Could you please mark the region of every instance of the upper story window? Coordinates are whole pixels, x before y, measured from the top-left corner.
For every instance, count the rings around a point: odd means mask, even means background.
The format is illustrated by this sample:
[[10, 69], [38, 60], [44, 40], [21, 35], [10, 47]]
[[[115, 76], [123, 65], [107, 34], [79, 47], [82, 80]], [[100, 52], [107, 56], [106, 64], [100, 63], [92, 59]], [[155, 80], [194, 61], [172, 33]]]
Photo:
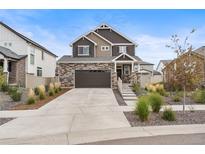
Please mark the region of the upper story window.
[[42, 68], [41, 67], [37, 67], [37, 76], [42, 76]]
[[35, 63], [35, 50], [32, 46], [30, 56], [30, 64], [34, 65]]
[[109, 51], [109, 46], [101, 46], [101, 51]]
[[127, 51], [127, 47], [125, 46], [119, 46], [119, 53], [126, 53]]
[[30, 64], [34, 65], [35, 63], [35, 58], [34, 54], [30, 54]]
[[89, 56], [89, 46], [87, 45], [79, 45], [78, 48], [78, 55], [81, 56]]

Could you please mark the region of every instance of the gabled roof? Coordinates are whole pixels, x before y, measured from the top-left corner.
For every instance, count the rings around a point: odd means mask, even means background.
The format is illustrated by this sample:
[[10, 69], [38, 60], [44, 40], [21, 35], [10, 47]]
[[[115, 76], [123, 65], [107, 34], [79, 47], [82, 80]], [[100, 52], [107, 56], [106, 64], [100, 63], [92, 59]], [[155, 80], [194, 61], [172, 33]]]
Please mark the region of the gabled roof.
[[173, 60], [160, 60], [159, 64], [160, 62], [165, 65], [171, 62]]
[[18, 60], [22, 58], [28, 56], [26, 55], [19, 55], [14, 52], [11, 50], [7, 48], [0, 46], [0, 55], [1, 53], [4, 57], [9, 58], [15, 59]]
[[[137, 43], [123, 34], [122, 33], [118, 31], [114, 28], [107, 24], [104, 23], [102, 24], [98, 26], [97, 25], [97, 29], [96, 27], [94, 31], [96, 31], [98, 29], [110, 29], [118, 34], [127, 40], [131, 43], [137, 46]], [[113, 43], [110, 39], [109, 42], [110, 40], [113, 44], [114, 42]], [[102, 34], [101, 36], [103, 37]], [[118, 42], [117, 44], [119, 44]]]
[[205, 46], [203, 46], [193, 51], [194, 52], [195, 52], [203, 56], [205, 56]]
[[123, 56], [126, 56], [132, 60], [136, 62], [137, 60], [133, 57], [126, 53], [121, 53], [121, 54], [117, 56], [117, 57], [112, 60], [112, 61], [116, 61], [118, 59]]
[[0, 21], [0, 25], [4, 26], [6, 28], [21, 38], [27, 42], [30, 43], [35, 46], [45, 51], [51, 55], [57, 57], [57, 55], [56, 55], [41, 45], [34, 41], [25, 36], [18, 32], [13, 29], [4, 23]]
[[[70, 43], [70, 46], [81, 38], [88, 35], [88, 34], [93, 33], [110, 44], [113, 45], [132, 45], [132, 44], [137, 46], [137, 44], [133, 41], [127, 37], [116, 30], [107, 24], [100, 24], [102, 25], [98, 26], [94, 29], [82, 35]], [[112, 41], [108, 39], [96, 32], [97, 29], [110, 29], [127, 40], [131, 43], [118, 43], [112, 42]]]
[[79, 37], [72, 42], [71, 42], [70, 46], [74, 45], [72, 44], [74, 43], [81, 39], [82, 38], [84, 38], [91, 42], [96, 46], [98, 44], [86, 36], [84, 35], [83, 35]]

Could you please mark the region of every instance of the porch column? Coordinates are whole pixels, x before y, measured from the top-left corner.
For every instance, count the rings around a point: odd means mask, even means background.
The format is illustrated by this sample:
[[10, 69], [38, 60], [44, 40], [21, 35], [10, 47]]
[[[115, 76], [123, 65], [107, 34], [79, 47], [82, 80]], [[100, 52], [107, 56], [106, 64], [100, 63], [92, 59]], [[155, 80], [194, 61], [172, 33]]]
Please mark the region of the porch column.
[[8, 65], [8, 61], [5, 57], [4, 59], [3, 70], [4, 74], [6, 74], [6, 80], [8, 84], [9, 78]]
[[116, 72], [116, 66], [117, 68], [116, 62], [115, 60], [114, 65], [114, 72]]
[[134, 62], [132, 62], [132, 72], [134, 72]]

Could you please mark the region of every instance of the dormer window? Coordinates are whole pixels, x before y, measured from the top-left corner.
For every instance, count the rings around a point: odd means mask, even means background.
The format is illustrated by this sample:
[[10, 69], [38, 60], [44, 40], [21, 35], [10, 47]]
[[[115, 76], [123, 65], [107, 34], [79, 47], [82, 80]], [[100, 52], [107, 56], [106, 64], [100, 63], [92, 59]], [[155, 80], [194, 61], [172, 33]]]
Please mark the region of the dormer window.
[[78, 48], [78, 56], [89, 56], [89, 46], [87, 45], [79, 45]]
[[127, 51], [127, 47], [125, 46], [119, 46], [119, 53], [126, 53]]

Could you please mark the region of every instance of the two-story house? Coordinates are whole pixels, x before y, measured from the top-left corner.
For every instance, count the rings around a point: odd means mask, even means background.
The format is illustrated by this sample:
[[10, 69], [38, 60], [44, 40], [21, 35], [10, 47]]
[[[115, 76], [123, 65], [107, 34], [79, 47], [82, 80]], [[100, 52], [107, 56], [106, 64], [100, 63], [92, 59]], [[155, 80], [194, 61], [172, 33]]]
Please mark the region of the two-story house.
[[151, 77], [153, 74], [153, 64], [144, 61], [135, 55], [135, 49], [137, 45], [136, 43], [110, 26], [106, 24], [102, 24], [93, 30], [79, 37], [70, 44], [72, 48], [72, 56], [64, 56], [58, 60], [57, 65], [57, 73], [62, 84], [66, 87], [98, 87], [117, 88], [117, 80], [120, 79], [125, 83], [129, 83], [138, 82], [143, 86], [151, 81]]
[[55, 77], [56, 61], [57, 56], [41, 45], [26, 37], [13, 29], [4, 23], [0, 21], [0, 66], [3, 67], [3, 70], [7, 77], [7, 82], [10, 84], [19, 85], [28, 88], [32, 88], [36, 86], [41, 84], [45, 84], [51, 80]]

